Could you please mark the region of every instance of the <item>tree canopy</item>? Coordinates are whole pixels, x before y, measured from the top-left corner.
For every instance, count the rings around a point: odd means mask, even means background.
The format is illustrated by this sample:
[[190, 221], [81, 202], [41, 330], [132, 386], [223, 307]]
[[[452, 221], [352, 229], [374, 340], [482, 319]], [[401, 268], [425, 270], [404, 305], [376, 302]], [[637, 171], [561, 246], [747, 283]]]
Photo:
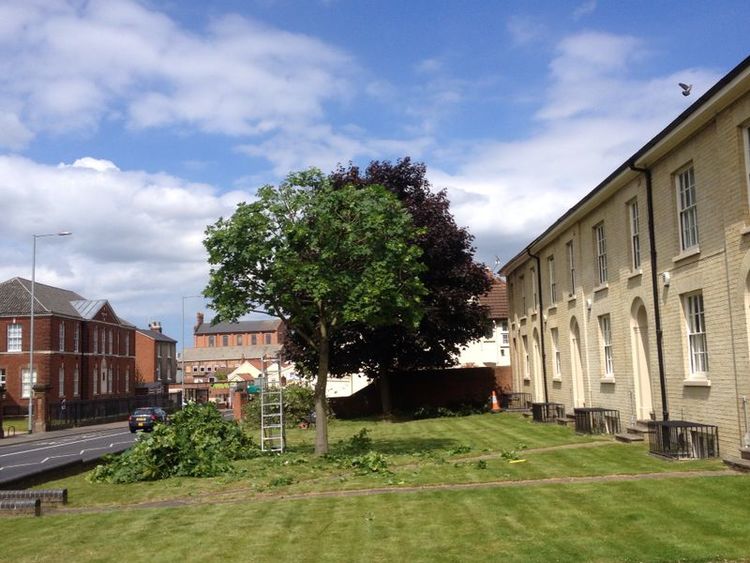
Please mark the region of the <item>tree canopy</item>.
[[[422, 249], [422, 262], [426, 266], [419, 276], [426, 290], [424, 301], [425, 312], [416, 331], [406, 326], [369, 325], [353, 322], [339, 330], [332, 346], [331, 373], [341, 375], [363, 370], [371, 377], [380, 377], [386, 414], [390, 409], [388, 374], [398, 370], [447, 367], [454, 364], [461, 346], [486, 334], [489, 324], [486, 308], [480, 305], [477, 298], [491, 290], [491, 278], [485, 266], [474, 261], [473, 237], [468, 230], [457, 225], [450, 211], [450, 204], [445, 190], [434, 192], [427, 178], [424, 164], [412, 162], [408, 157], [394, 163], [374, 161], [363, 171], [356, 166], [340, 167], [329, 176], [331, 184], [336, 190], [366, 189], [372, 186], [382, 186], [399, 199], [410, 215], [414, 224], [420, 231], [416, 244]], [[304, 341], [294, 338], [287, 348], [296, 359], [310, 363], [311, 357]]]
[[211, 268], [209, 282], [203, 294], [211, 300], [218, 319], [234, 320], [251, 311], [260, 310], [279, 317], [285, 322], [291, 338], [299, 340], [308, 352], [308, 365], [315, 357], [316, 453], [326, 453], [328, 448], [325, 401], [331, 343], [337, 339], [342, 328], [349, 326], [373, 327], [383, 325], [402, 327], [407, 332], [417, 326], [423, 314], [422, 298], [426, 292], [420, 276], [424, 269], [420, 259], [423, 251], [414, 243], [422, 234], [396, 197], [381, 186], [373, 184], [360, 187], [349, 185], [333, 186], [331, 180], [315, 168], [289, 175], [279, 186], [265, 186], [259, 189], [256, 202], [239, 204], [231, 219], [221, 219], [207, 228], [204, 244], [208, 251]]

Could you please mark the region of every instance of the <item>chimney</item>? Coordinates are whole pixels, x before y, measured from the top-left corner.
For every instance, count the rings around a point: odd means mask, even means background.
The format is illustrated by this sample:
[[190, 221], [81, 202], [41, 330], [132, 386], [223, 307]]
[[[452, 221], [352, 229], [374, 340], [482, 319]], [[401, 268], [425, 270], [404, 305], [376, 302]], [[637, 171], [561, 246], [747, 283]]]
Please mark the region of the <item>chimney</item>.
[[202, 312], [198, 312], [197, 314], [196, 312], [196, 323], [194, 327], [194, 332], [198, 330], [198, 329], [204, 322], [204, 315]]
[[155, 332], [162, 333], [162, 327], [160, 321], [151, 321], [149, 325], [149, 329]]

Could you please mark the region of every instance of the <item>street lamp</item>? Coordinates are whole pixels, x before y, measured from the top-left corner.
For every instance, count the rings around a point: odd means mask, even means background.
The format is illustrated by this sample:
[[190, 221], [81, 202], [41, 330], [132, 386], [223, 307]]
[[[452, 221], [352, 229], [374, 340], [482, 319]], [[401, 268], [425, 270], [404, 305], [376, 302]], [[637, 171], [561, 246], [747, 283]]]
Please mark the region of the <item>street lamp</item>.
[[184, 406], [185, 402], [185, 362], [184, 358], [185, 346], [185, 333], [184, 329], [185, 325], [185, 302], [187, 299], [202, 298], [202, 295], [193, 295], [189, 296], [182, 296], [182, 312], [181, 335], [181, 344], [182, 348], [181, 357], [181, 369], [182, 373], [181, 392], [182, 396], [181, 401]]
[[34, 339], [34, 313], [35, 291], [35, 275], [36, 253], [36, 242], [38, 238], [42, 238], [58, 236], [70, 236], [72, 233], [68, 231], [62, 231], [57, 233], [39, 234], [33, 234], [32, 269], [31, 287], [30, 308], [30, 329], [29, 360], [29, 393], [28, 416], [28, 432], [30, 435], [33, 431], [33, 392], [34, 378], [33, 361]]

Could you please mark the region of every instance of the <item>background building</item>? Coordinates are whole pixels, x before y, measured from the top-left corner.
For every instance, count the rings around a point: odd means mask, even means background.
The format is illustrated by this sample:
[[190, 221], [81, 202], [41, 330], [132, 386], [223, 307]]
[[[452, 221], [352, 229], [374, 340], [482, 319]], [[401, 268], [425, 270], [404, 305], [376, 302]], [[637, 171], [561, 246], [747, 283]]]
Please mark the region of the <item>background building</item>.
[[161, 323], [155, 321], [150, 323], [149, 329], [136, 329], [135, 335], [136, 367], [136, 389], [138, 393], [167, 393], [169, 384], [177, 382], [177, 364], [176, 341], [162, 333]]
[[484, 338], [470, 342], [467, 346], [462, 349], [458, 359], [458, 367], [497, 367], [510, 365], [510, 353], [506, 281], [497, 277], [493, 277], [493, 282], [490, 291], [479, 298], [480, 303], [488, 308], [490, 318], [492, 322], [492, 329]]

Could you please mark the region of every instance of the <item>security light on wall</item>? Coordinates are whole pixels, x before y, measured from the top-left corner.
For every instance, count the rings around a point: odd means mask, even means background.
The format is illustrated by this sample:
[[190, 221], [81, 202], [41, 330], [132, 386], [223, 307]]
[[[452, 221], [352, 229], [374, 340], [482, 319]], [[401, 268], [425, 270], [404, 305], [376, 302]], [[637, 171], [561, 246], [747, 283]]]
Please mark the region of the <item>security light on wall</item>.
[[663, 272], [661, 275], [662, 280], [665, 287], [669, 287], [671, 279], [671, 275], [670, 272]]
[[588, 298], [586, 301], [586, 305], [588, 310], [590, 311], [592, 307], [592, 302], [591, 298]]

